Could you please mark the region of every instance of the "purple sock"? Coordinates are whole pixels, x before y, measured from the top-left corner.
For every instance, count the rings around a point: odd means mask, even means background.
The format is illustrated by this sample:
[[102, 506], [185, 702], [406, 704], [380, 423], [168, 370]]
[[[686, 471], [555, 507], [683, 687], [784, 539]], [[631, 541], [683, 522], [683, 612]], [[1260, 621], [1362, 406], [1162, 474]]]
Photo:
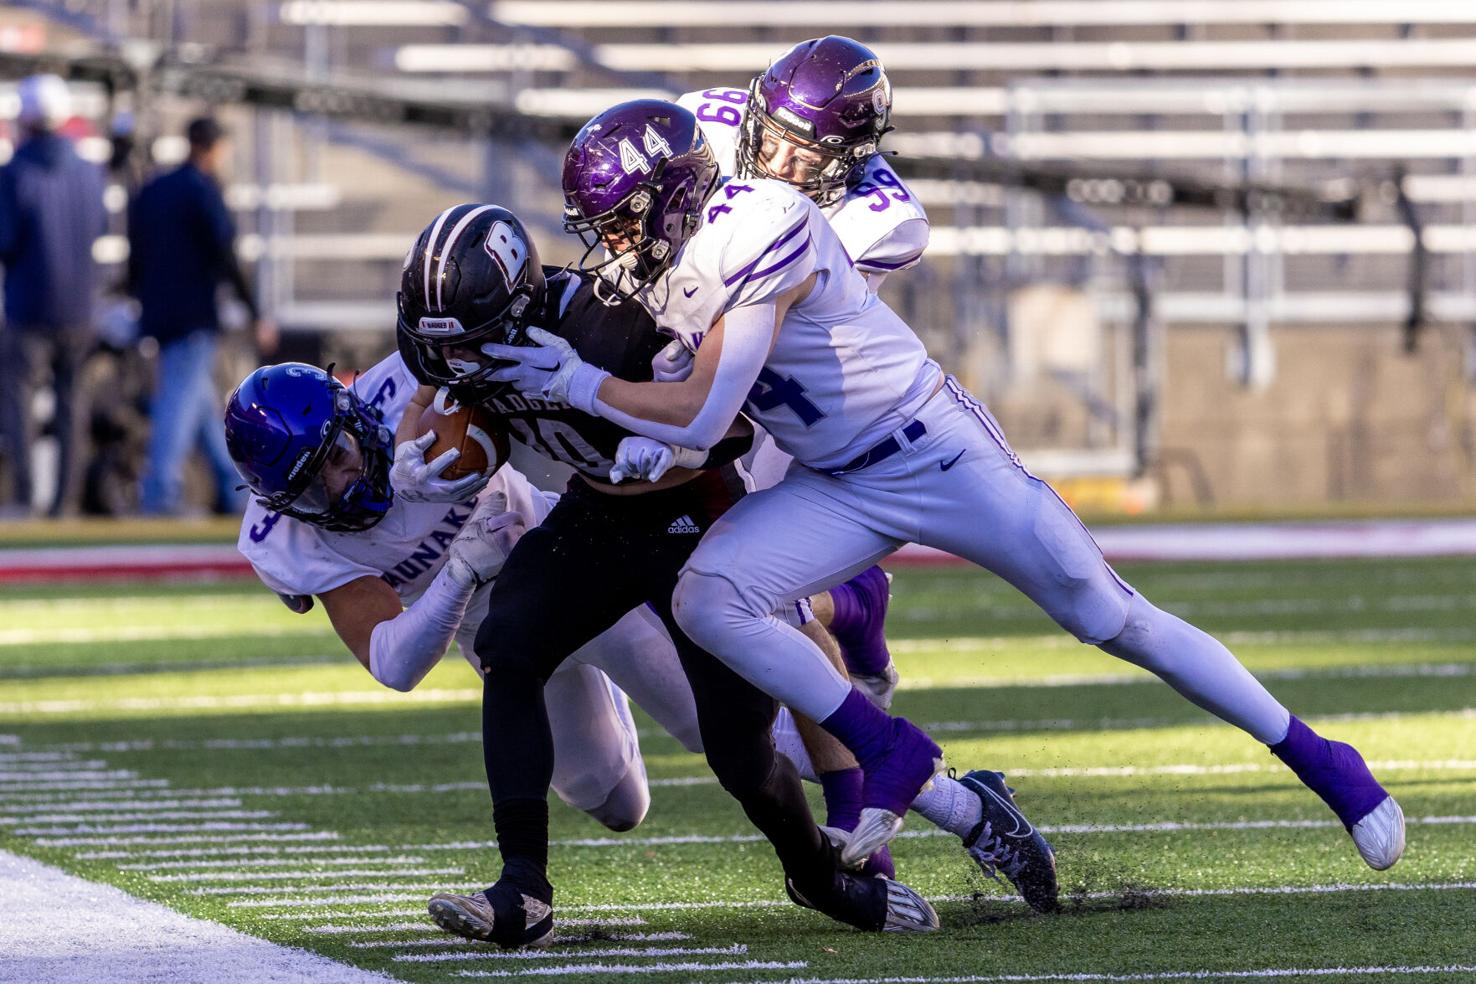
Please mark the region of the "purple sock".
[[849, 831], [854, 829], [858, 821], [862, 807], [863, 773], [859, 767], [822, 773], [819, 778], [827, 811], [827, 826]]
[[829, 590], [835, 612], [828, 627], [840, 645], [847, 668], [851, 673], [869, 676], [881, 674], [892, 661], [885, 639], [885, 619], [888, 607], [890, 584], [884, 571], [880, 567], [874, 566], [861, 572], [846, 582]]
[[892, 733], [892, 722], [890, 716], [873, 705], [864, 694], [853, 686], [839, 707], [819, 724], [853, 753], [863, 769], [885, 751]]
[[1351, 745], [1322, 738], [1295, 716], [1291, 716], [1287, 737], [1269, 749], [1280, 759], [1315, 793], [1335, 812], [1346, 828], [1350, 829], [1383, 801], [1389, 795], [1372, 775], [1361, 756]]
[[864, 627], [866, 612], [852, 583], [848, 581], [828, 589], [835, 610], [829, 627], [833, 634], [848, 634]]

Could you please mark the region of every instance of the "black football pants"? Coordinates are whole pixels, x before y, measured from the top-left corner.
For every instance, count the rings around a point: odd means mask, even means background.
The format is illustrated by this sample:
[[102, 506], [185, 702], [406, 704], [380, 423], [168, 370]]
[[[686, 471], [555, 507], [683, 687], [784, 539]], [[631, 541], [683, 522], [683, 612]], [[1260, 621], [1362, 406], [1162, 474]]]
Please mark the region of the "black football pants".
[[681, 487], [635, 496], [615, 496], [597, 492], [577, 478], [544, 521], [520, 538], [498, 577], [476, 640], [476, 652], [485, 670], [482, 741], [505, 877], [525, 887], [547, 889], [547, 796], [552, 774], [553, 748], [543, 693], [543, 684], [563, 660], [638, 605], [649, 603], [672, 636], [694, 696], [707, 761], [723, 787], [739, 801], [750, 820], [770, 840], [786, 872], [799, 886], [832, 883], [834, 857], [824, 849], [793, 764], [775, 751], [770, 731], [777, 703], [686, 638], [672, 618], [671, 599], [679, 571], [708, 528], [742, 493], [727, 469], [710, 471]]

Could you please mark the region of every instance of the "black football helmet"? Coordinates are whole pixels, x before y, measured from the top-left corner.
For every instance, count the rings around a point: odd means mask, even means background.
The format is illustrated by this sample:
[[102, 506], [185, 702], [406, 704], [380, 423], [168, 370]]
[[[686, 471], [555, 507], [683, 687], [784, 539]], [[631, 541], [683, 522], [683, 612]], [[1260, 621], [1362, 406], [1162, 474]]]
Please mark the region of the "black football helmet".
[[511, 211], [492, 204], [461, 204], [445, 210], [422, 232], [405, 258], [397, 305], [397, 343], [403, 358], [420, 383], [452, 387], [462, 399], [483, 396], [503, 386], [487, 378], [497, 365], [480, 351], [484, 343], [522, 344], [529, 319], [543, 306], [546, 279], [534, 244], [524, 225]]

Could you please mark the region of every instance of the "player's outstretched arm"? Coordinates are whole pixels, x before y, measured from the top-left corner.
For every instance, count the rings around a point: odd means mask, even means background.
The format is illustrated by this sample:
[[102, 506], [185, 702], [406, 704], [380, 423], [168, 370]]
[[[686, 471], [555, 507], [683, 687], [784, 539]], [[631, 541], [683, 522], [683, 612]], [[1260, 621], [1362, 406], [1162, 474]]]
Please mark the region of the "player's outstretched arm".
[[496, 576], [526, 524], [519, 513], [507, 511], [506, 496], [495, 492], [479, 505], [448, 548], [448, 560], [421, 597], [404, 610], [397, 594], [380, 578], [365, 575], [319, 596], [337, 633], [362, 665], [383, 685], [405, 693], [414, 688], [444, 655], [475, 591]]

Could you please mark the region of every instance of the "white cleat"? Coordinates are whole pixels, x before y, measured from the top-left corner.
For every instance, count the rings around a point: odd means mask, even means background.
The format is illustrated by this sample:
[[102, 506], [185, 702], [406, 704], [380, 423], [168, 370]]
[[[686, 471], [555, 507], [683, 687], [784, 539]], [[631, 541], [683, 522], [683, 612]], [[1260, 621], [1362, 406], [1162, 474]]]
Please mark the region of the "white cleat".
[[903, 817], [882, 808], [865, 808], [861, 811], [859, 822], [841, 851], [841, 864], [851, 868], [859, 868], [874, 853], [893, 839], [902, 828], [904, 821]]
[[1353, 826], [1350, 832], [1356, 846], [1363, 859], [1372, 869], [1380, 871], [1390, 869], [1401, 857], [1405, 848], [1405, 819], [1401, 808], [1392, 796], [1388, 796], [1375, 808]]
[[[447, 932], [475, 941], [496, 942], [496, 918], [486, 891], [467, 896], [444, 892], [433, 895], [428, 904], [428, 912], [437, 925]], [[527, 930], [532, 930], [540, 922], [551, 914], [551, 907], [542, 901], [523, 894], [522, 900], [527, 922]], [[503, 944], [536, 947], [548, 946], [553, 942], [554, 934], [551, 921], [548, 930], [538, 936], [529, 932], [514, 944]]]

